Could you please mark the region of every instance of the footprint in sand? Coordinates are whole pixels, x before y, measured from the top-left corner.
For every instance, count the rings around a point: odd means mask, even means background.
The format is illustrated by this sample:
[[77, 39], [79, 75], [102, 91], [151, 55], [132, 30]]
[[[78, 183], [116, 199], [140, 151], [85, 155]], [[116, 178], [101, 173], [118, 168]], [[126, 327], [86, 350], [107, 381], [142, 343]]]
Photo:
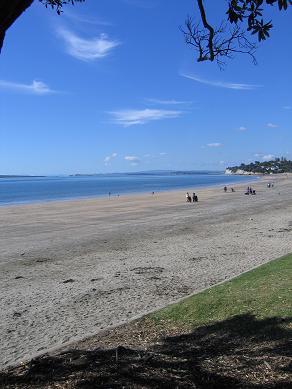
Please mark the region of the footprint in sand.
[[69, 279], [62, 282], [65, 284], [70, 283], [72, 283], [76, 281], [73, 279]]

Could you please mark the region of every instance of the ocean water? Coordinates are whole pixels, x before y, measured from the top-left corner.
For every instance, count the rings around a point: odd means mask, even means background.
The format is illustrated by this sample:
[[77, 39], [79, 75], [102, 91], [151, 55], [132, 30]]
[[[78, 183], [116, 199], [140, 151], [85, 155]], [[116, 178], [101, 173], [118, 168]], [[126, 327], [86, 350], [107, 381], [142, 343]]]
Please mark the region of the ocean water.
[[199, 188], [217, 185], [231, 185], [240, 182], [249, 181], [254, 178], [239, 176], [227, 176], [223, 174], [205, 173], [187, 173], [182, 174], [166, 173], [155, 174], [127, 174], [88, 176], [58, 177], [28, 177], [0, 178], [0, 205], [6, 205], [63, 200], [97, 197], [104, 197], [109, 195], [114, 196], [126, 194], [146, 192], [155, 192], [182, 189], [187, 189], [195, 191]]

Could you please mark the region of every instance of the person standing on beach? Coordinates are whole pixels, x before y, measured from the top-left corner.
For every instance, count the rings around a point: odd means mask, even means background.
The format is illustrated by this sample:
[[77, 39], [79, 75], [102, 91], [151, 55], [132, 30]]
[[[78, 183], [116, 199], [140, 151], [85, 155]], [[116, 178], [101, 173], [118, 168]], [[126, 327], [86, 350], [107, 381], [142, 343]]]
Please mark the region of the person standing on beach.
[[196, 197], [197, 197], [195, 193], [193, 193], [192, 197], [193, 203], [196, 202]]
[[224, 191], [226, 194], [227, 191], [227, 187], [225, 185], [224, 187]]

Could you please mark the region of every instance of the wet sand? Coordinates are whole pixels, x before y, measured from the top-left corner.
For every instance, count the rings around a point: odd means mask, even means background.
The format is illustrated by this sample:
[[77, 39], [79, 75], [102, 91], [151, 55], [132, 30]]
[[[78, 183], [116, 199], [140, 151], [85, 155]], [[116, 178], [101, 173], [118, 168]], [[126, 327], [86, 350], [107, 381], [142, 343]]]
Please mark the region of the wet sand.
[[235, 186], [236, 193], [224, 193], [222, 188], [201, 189], [196, 191], [200, 202], [193, 204], [185, 203], [185, 191], [127, 196], [109, 199], [95, 199], [4, 207], [0, 208], [0, 329], [1, 343], [0, 364], [1, 368], [30, 358], [49, 349], [95, 334], [101, 330], [163, 306], [179, 298], [239, 274], [247, 270], [292, 251], [292, 176], [271, 178], [275, 183], [275, 188], [266, 188], [267, 178], [252, 184], [257, 190], [257, 196], [244, 196], [245, 184]]

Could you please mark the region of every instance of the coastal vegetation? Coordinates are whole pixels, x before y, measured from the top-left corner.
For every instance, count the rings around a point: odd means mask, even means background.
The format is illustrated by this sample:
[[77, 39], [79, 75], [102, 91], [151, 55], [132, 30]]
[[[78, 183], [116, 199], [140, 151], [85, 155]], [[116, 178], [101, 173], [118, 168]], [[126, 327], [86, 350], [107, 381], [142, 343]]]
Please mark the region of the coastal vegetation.
[[292, 161], [282, 157], [280, 158], [275, 158], [274, 160], [259, 162], [261, 161], [256, 161], [249, 164], [245, 164], [243, 163], [237, 166], [227, 167], [226, 171], [230, 173], [236, 174], [246, 173], [244, 172], [255, 174], [269, 174], [288, 173], [292, 173]]

